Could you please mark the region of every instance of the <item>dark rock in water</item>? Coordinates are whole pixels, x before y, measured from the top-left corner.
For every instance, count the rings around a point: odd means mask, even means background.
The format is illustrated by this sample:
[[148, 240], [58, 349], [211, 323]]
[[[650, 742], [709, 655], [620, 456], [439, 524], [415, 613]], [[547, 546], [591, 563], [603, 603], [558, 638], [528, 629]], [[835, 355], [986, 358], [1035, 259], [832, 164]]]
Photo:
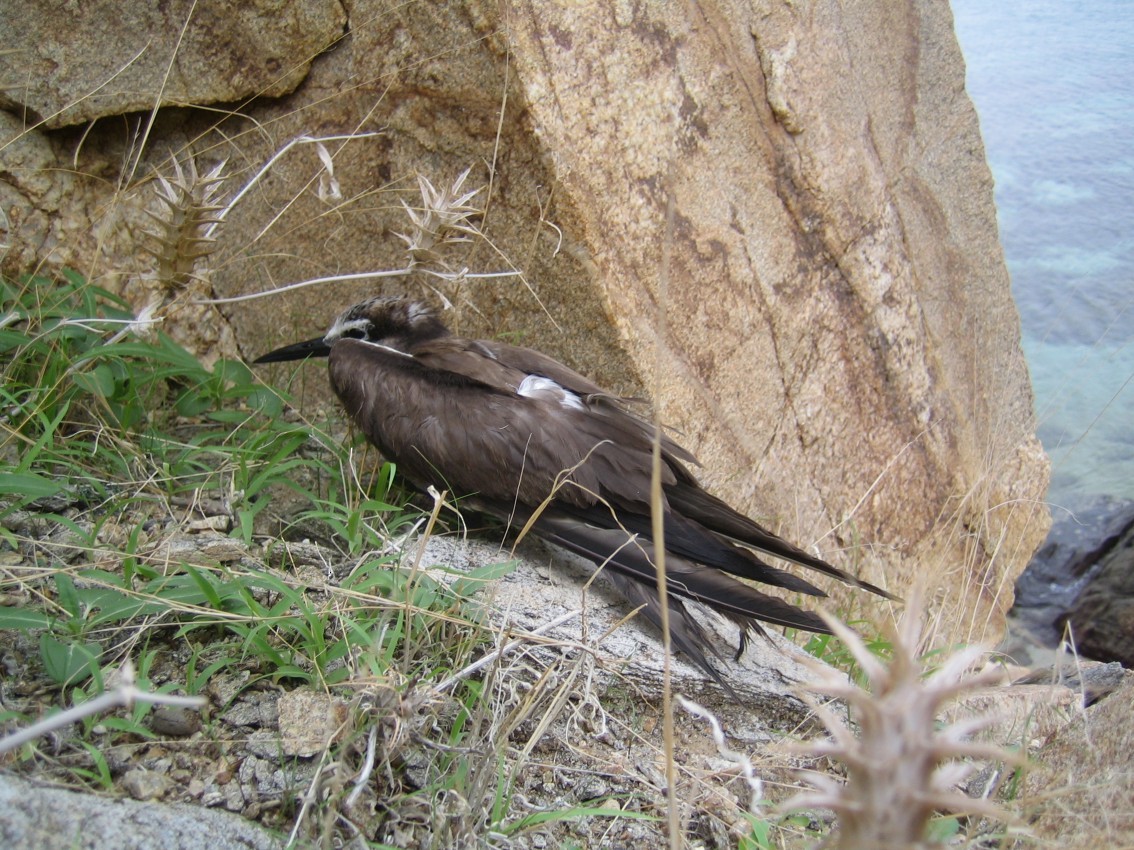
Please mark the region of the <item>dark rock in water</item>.
[[1098, 557], [1092, 565], [1084, 563], [1086, 583], [1065, 619], [1069, 623], [1079, 652], [1088, 657], [1103, 661], [1117, 661], [1127, 667], [1134, 667], [1134, 515], [1128, 515], [1127, 521], [1118, 534], [1106, 539], [1098, 551]]
[[[1054, 509], [1052, 527], [1046, 541], [1017, 581], [1012, 618], [1021, 624], [1042, 646], [1053, 647], [1059, 643], [1069, 616], [1101, 570], [1103, 561], [1134, 519], [1134, 501], [1102, 497], [1070, 510]], [[1083, 620], [1073, 618], [1077, 648], [1082, 651]], [[1134, 645], [1134, 632], [1127, 631], [1127, 644]], [[1095, 656], [1102, 660], [1119, 660], [1116, 655]], [[1134, 593], [1128, 592], [1126, 598], [1134, 604]]]

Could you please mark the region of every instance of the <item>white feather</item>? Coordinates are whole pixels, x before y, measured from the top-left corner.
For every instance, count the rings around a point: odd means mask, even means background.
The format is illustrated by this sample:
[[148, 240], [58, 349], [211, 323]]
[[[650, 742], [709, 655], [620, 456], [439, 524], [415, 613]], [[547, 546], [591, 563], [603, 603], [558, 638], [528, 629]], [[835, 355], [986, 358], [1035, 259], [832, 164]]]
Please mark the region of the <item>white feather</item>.
[[528, 375], [521, 382], [517, 390], [518, 395], [530, 398], [558, 401], [565, 409], [586, 410], [583, 400], [576, 394], [568, 390], [549, 378], [537, 375]]

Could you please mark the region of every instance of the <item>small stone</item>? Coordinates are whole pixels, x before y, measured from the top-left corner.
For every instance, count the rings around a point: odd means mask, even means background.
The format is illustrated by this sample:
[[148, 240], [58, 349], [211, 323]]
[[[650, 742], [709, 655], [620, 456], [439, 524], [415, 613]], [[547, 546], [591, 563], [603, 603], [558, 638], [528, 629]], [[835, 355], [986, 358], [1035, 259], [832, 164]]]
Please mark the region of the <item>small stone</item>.
[[603, 797], [609, 793], [609, 784], [598, 776], [585, 776], [577, 782], [574, 790], [576, 799], [580, 801], [585, 801], [596, 800]]
[[429, 775], [430, 761], [424, 753], [418, 750], [411, 750], [403, 753], [402, 774], [406, 782], [413, 788], [425, 788], [429, 781]]
[[192, 520], [187, 523], [187, 529], [191, 532], [207, 531], [226, 532], [230, 530], [232, 526], [232, 518], [226, 515], [217, 515], [201, 518], [203, 519]]
[[149, 727], [156, 734], [169, 737], [187, 737], [198, 731], [201, 725], [200, 715], [197, 711], [186, 708], [170, 706], [157, 706], [149, 716]]
[[122, 786], [134, 799], [142, 801], [159, 799], [169, 790], [171, 783], [168, 777], [163, 774], [154, 771], [138, 768], [127, 772], [122, 779]]
[[325, 693], [301, 688], [281, 695], [278, 702], [279, 718], [279, 731], [284, 753], [293, 756], [310, 757], [322, 751], [341, 736], [348, 714], [348, 707], [346, 703]]
[[242, 785], [250, 785], [254, 784], [262, 762], [260, 758], [253, 756], [248, 756], [242, 762], [238, 771], [238, 776], [239, 780]]
[[216, 764], [214, 772], [214, 781], [219, 785], [230, 783], [235, 776], [235, 766], [226, 758], [221, 758]]
[[253, 692], [245, 694], [227, 711], [220, 718], [226, 723], [233, 726], [263, 728], [273, 728], [277, 726], [278, 718], [278, 713], [275, 694], [258, 694]]
[[223, 706], [228, 705], [246, 686], [252, 674], [247, 670], [241, 670], [234, 674], [222, 674], [215, 676], [211, 679], [207, 689], [213, 697], [216, 704]]
[[223, 806], [228, 811], [238, 812], [242, 810], [245, 804], [245, 800], [240, 786], [238, 782], [232, 781], [221, 788], [224, 797]]
[[256, 730], [246, 737], [245, 744], [247, 751], [255, 756], [274, 761], [278, 760], [281, 754], [281, 742], [278, 734], [270, 730]]

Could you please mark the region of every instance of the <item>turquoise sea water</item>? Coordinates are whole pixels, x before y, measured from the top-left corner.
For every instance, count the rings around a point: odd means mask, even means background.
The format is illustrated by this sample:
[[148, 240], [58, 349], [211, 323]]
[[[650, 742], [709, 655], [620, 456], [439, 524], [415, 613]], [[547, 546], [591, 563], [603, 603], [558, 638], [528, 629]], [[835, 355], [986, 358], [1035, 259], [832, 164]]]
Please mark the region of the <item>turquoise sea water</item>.
[[1134, 3], [1127, 0], [952, 0], [956, 29], [966, 60], [968, 90], [978, 110], [989, 161], [994, 174], [1001, 236], [1023, 325], [1023, 342], [1035, 389], [1040, 436], [1053, 461], [1052, 503], [1075, 505], [1100, 494], [1134, 499]]

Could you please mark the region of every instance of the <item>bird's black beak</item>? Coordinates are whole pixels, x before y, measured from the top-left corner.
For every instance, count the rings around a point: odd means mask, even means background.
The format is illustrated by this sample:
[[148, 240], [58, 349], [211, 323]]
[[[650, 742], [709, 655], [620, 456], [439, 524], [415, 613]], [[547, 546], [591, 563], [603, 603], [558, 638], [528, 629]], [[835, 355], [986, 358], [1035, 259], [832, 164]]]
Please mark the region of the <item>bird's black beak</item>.
[[252, 362], [256, 364], [260, 364], [298, 360], [313, 357], [327, 357], [330, 353], [332, 347], [325, 342], [323, 337], [292, 344], [275, 350], [261, 356]]

